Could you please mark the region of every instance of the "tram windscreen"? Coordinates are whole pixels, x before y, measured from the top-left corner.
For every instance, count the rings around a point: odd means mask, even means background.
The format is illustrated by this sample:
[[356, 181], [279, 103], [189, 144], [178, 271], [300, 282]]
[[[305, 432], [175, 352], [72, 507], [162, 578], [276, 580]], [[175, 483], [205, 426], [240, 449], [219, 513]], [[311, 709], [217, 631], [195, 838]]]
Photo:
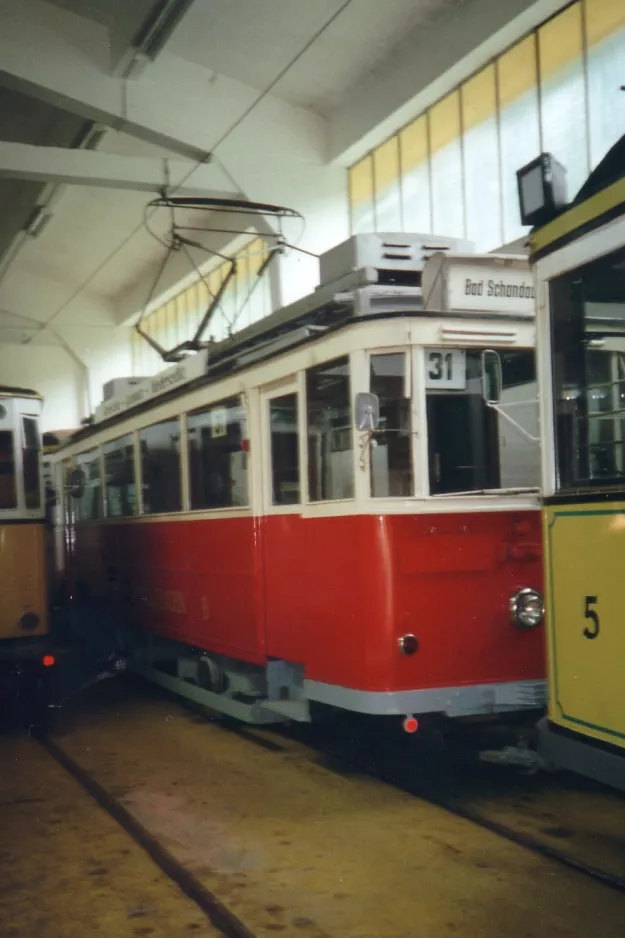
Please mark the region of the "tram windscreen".
[[370, 470], [371, 495], [375, 497], [410, 497], [413, 493], [413, 484], [411, 442], [411, 413], [410, 390], [407, 386], [407, 356], [405, 352], [370, 355], [370, 391], [378, 396], [380, 404], [380, 422], [375, 435], [375, 447], [371, 449]]
[[10, 430], [0, 430], [0, 510], [12, 509], [17, 507], [17, 496], [15, 470], [15, 461], [13, 437], [13, 432]]
[[621, 249], [566, 273], [550, 282], [550, 310], [556, 474], [556, 489], [565, 491], [588, 487], [622, 486], [625, 481], [625, 250]]
[[454, 349], [434, 350], [426, 349], [426, 396], [430, 493], [436, 495], [538, 487], [540, 479], [540, 461], [538, 443], [531, 438], [538, 437], [538, 406], [534, 351], [529, 349], [499, 350], [502, 369], [502, 393], [498, 410], [485, 403], [482, 390], [482, 351], [477, 349]]
[[32, 417], [23, 417], [23, 448], [22, 452], [25, 507], [29, 509], [38, 509], [41, 505], [40, 465], [41, 445], [37, 420]]
[[354, 494], [352, 422], [349, 359], [343, 356], [307, 370], [306, 375], [306, 394], [308, 449], [308, 474], [309, 496], [311, 502], [325, 500], [353, 498]]

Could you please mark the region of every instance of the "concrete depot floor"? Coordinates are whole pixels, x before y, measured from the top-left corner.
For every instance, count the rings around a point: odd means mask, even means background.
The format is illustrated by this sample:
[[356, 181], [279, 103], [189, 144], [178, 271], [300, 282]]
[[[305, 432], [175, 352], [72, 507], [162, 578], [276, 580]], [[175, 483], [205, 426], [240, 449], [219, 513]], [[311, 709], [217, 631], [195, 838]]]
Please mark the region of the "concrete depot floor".
[[[305, 746], [265, 733], [254, 738], [195, 715], [174, 702], [111, 682], [60, 719], [55, 735], [60, 745], [114, 795], [180, 860], [260, 937], [278, 933], [314, 938], [532, 938], [622, 935], [625, 931], [625, 897], [409, 795], [364, 775], [339, 773]], [[149, 934], [128, 930], [128, 908], [152, 905], [178, 923], [173, 903], [180, 902], [180, 923], [169, 929], [141, 920], [141, 927], [154, 927], [153, 935], [189, 933], [181, 923], [201, 921], [172, 888], [163, 902], [150, 891], [157, 888], [158, 872], [130, 841], [117, 914], [97, 912], [98, 873], [90, 877], [89, 856], [108, 869], [114, 866], [115, 846], [87, 847], [94, 830], [79, 796], [70, 810], [53, 800], [23, 808], [19, 853], [29, 856], [28, 872], [10, 873], [22, 890], [4, 889], [4, 914], [18, 924], [32, 902], [58, 911], [78, 894], [92, 895], [100, 935]], [[42, 853], [41, 824], [64, 834], [45, 841], [46, 854], [64, 848], [72, 873], [61, 877], [56, 859], [57, 878], [43, 875], [33, 859]], [[81, 899], [75, 917], [88, 915], [90, 899]], [[38, 938], [72, 934], [39, 928]], [[88, 918], [75, 933], [89, 936]], [[34, 791], [45, 792], [46, 780], [43, 774]], [[60, 770], [55, 767], [49, 778], [57, 787]], [[14, 834], [3, 849], [15, 852]], [[5, 856], [4, 869], [12, 870]]]
[[4, 938], [85, 938], [92, 935], [120, 938], [190, 938], [214, 938], [219, 934], [190, 900], [172, 883], [128, 836], [33, 739], [0, 737], [0, 935]]

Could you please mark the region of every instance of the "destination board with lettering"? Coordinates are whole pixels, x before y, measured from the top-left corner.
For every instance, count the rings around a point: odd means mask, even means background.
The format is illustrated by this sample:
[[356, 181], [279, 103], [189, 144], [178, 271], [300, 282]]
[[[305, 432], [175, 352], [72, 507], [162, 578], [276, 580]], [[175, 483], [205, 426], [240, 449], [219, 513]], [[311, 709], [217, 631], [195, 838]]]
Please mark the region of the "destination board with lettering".
[[201, 351], [135, 386], [123, 393], [103, 402], [95, 409], [94, 422], [98, 423], [112, 418], [124, 412], [186, 384], [205, 373], [207, 360], [207, 351]]

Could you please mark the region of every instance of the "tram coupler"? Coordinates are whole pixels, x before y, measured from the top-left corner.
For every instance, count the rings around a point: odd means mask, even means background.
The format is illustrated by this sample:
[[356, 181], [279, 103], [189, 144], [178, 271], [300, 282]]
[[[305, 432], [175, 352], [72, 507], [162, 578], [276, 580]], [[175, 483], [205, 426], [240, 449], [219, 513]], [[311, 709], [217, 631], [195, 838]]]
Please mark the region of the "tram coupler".
[[101, 681], [117, 677], [127, 669], [127, 661], [123, 658], [114, 655], [104, 661], [96, 662], [90, 662], [87, 666], [79, 659], [74, 661], [74, 671], [73, 675], [70, 660], [70, 674], [64, 676], [61, 671], [57, 673], [58, 678], [55, 689], [48, 702], [48, 707], [55, 709], [60, 709], [70, 700]]
[[536, 750], [531, 748], [524, 739], [515, 746], [511, 745], [498, 750], [483, 750], [479, 752], [479, 760], [485, 763], [494, 764], [521, 769], [524, 775], [533, 775], [543, 771], [552, 771], [551, 767], [547, 761], [542, 758]]

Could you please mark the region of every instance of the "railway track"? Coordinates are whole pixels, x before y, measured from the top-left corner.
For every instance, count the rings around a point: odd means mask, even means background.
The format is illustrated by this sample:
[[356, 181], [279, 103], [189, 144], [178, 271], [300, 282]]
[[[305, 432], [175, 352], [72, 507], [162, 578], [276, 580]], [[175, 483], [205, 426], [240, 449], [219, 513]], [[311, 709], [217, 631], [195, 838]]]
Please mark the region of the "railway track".
[[[559, 849], [536, 836], [500, 821], [456, 797], [450, 797], [435, 793], [432, 789], [432, 765], [425, 781], [420, 776], [419, 770], [406, 769], [407, 763], [390, 754], [388, 746], [384, 746], [381, 760], [376, 759], [375, 747], [371, 747], [371, 736], [367, 735], [366, 740], [359, 740], [350, 729], [350, 738], [341, 737], [338, 745], [328, 745], [327, 737], [320, 737], [318, 733], [297, 728], [293, 729], [281, 728], [276, 731], [283, 736], [302, 739], [321, 754], [331, 759], [330, 768], [333, 763], [364, 772], [387, 784], [391, 784], [440, 808], [459, 818], [468, 821], [540, 856], [555, 862], [620, 893], [625, 893], [625, 876], [619, 875], [582, 860]], [[430, 749], [429, 757], [439, 761], [438, 779], [443, 778], [448, 768], [440, 750], [433, 753]], [[243, 730], [244, 734], [268, 736], [268, 730]], [[510, 773], [510, 777], [515, 778], [515, 769], [499, 770], [500, 779], [503, 771]], [[464, 749], [464, 766], [468, 765]], [[625, 812], [625, 801], [621, 800]], [[623, 858], [625, 864], [625, 850]]]
[[[423, 745], [402, 733], [374, 732], [371, 724], [346, 721], [328, 725], [253, 728], [217, 717], [145, 685], [123, 683], [94, 697], [95, 707], [71, 719], [52, 737], [39, 739], [53, 758], [120, 825], [206, 917], [227, 938], [259, 938], [291, 916], [291, 924], [300, 918], [318, 936], [334, 935], [342, 914], [334, 902], [329, 918], [315, 907], [318, 884], [306, 899], [306, 878], [317, 874], [320, 850], [341, 864], [351, 857], [319, 839], [319, 805], [333, 829], [335, 817], [340, 820], [342, 844], [355, 833], [352, 855], [358, 864], [364, 836], [380, 840], [385, 817], [394, 818], [383, 837], [403, 856], [407, 855], [435, 878], [450, 876], [440, 908], [455, 894], [454, 871], [472, 867], [477, 890], [497, 889], [497, 858], [505, 858], [505, 878], [519, 871], [554, 890], [556, 882], [580, 882], [573, 890], [580, 903], [594, 883], [607, 897], [596, 902], [619, 910], [625, 882], [618, 866], [625, 853], [580, 855], [578, 839], [566, 850], [525, 829], [516, 815], [498, 816], [492, 805], [516, 791], [532, 811], [542, 807], [543, 782], [494, 766], [473, 766], [464, 733], [447, 748]], [[365, 901], [364, 886], [349, 867], [336, 867], [349, 879], [354, 903]], [[230, 867], [230, 851], [254, 856], [261, 843], [263, 863]], [[614, 805], [606, 805], [598, 824], [590, 801], [588, 829], [600, 831]], [[567, 807], [544, 823], [563, 830]], [[550, 778], [545, 790], [552, 799], [559, 799], [560, 783]], [[624, 829], [618, 807], [614, 827], [615, 844]], [[198, 824], [202, 838], [201, 855], [194, 851], [198, 841], [191, 832]], [[437, 873], [430, 860], [433, 850], [444, 858]], [[385, 870], [384, 856], [373, 852], [375, 869]], [[389, 869], [404, 876], [405, 866], [392, 859]], [[352, 812], [363, 819], [364, 829], [353, 828]], [[401, 839], [412, 824], [417, 840]], [[283, 836], [293, 837], [293, 847], [281, 847]], [[313, 823], [307, 826], [305, 813], [310, 803]], [[472, 825], [463, 832], [454, 817]], [[549, 875], [545, 860], [560, 867]], [[292, 869], [285, 888], [282, 869]], [[247, 878], [244, 892], [231, 893]], [[574, 828], [579, 812], [568, 814]], [[415, 808], [401, 799], [413, 795]], [[524, 849], [511, 852], [504, 841]], [[229, 780], [241, 799], [228, 792]], [[232, 736], [252, 745], [239, 747]], [[159, 804], [153, 804], [151, 792], [158, 793]], [[531, 804], [527, 792], [539, 793]], [[577, 808], [586, 809], [581, 793]], [[385, 783], [380, 788], [364, 777]], [[120, 718], [127, 729], [120, 737]], [[531, 855], [543, 861], [533, 866]], [[383, 793], [396, 788], [397, 796]]]
[[124, 806], [113, 794], [105, 788], [58, 744], [48, 736], [38, 736], [38, 740], [50, 755], [72, 778], [76, 780], [88, 795], [122, 827], [127, 834], [144, 850], [161, 870], [208, 918], [211, 924], [227, 938], [257, 938], [256, 934], [252, 931], [229, 909], [189, 870], [174, 857]]
[[[378, 764], [369, 746], [364, 756], [358, 739], [347, 740], [343, 737], [338, 746], [328, 745], [328, 736], [300, 729], [258, 730], [224, 722], [227, 728], [241, 737], [258, 742], [271, 749], [271, 736], [302, 740], [323, 756], [331, 760], [328, 764], [365, 772], [387, 784], [391, 784], [456, 816], [491, 832], [523, 848], [572, 870], [618, 892], [625, 894], [625, 878], [581, 860], [524, 831], [501, 822], [457, 798], [437, 795], [412, 772], [402, 772], [395, 759], [389, 758], [386, 746], [383, 765]], [[228, 938], [255, 938], [254, 934], [209, 890], [148, 832], [125, 807], [56, 743], [49, 737], [41, 737], [40, 742], [60, 765], [97, 801], [152, 858], [158, 865]], [[446, 768], [441, 765], [440, 778]], [[191, 705], [189, 709], [198, 710]]]

